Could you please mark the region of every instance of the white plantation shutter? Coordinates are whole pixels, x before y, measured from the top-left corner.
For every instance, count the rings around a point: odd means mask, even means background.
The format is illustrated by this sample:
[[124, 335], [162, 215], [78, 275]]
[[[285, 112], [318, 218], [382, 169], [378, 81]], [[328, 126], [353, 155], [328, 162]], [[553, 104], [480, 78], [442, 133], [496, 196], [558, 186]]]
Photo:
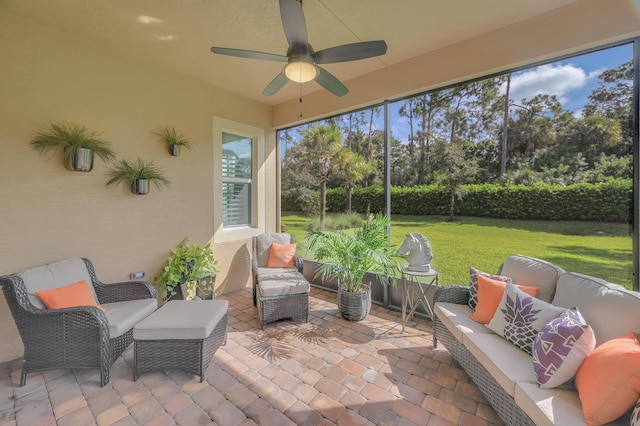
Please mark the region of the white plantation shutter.
[[252, 179], [253, 178], [252, 139], [223, 132], [222, 176], [223, 222], [224, 227], [251, 226]]

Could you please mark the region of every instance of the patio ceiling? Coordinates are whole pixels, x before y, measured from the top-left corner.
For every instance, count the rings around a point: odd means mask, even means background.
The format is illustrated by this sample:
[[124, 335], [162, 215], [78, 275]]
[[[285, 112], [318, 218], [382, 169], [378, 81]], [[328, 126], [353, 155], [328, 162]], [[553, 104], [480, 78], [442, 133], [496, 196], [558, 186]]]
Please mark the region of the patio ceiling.
[[[315, 82], [302, 85], [287, 84], [285, 88], [272, 97], [264, 97], [260, 93], [282, 68], [281, 63], [242, 59], [210, 54], [209, 47], [218, 46], [285, 54], [288, 46], [281, 25], [277, 0], [216, 0], [202, 1], [148, 0], [3, 0], [0, 6], [40, 22], [77, 35], [101, 48], [109, 49], [162, 68], [193, 77], [245, 97], [273, 105], [284, 102], [321, 89]], [[376, 71], [443, 47], [496, 30], [581, 0], [457, 0], [453, 1], [431, 0], [303, 0], [310, 42], [316, 50], [353, 42], [383, 39], [387, 42], [388, 50], [385, 56], [341, 64], [326, 65], [326, 69], [348, 85], [350, 79]]]

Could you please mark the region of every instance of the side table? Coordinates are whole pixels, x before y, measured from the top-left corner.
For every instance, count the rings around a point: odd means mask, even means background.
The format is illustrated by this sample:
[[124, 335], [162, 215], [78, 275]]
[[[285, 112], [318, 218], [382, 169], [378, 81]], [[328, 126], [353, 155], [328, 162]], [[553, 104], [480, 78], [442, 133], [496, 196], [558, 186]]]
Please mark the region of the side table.
[[[414, 271], [408, 270], [405, 266], [401, 277], [403, 290], [402, 305], [402, 330], [404, 331], [407, 320], [413, 318], [415, 311], [418, 306], [422, 305], [428, 315], [433, 321], [434, 315], [433, 310], [427, 298], [427, 290], [432, 286], [438, 287], [438, 271], [434, 269], [424, 272]], [[407, 315], [407, 306], [410, 312]]]

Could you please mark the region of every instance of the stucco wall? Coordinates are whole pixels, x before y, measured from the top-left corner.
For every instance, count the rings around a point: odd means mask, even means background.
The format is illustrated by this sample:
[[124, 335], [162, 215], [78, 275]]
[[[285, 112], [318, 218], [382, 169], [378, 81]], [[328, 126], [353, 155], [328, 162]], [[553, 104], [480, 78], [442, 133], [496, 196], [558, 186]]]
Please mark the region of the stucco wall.
[[[0, 274], [8, 274], [22, 269], [68, 257], [83, 256], [93, 260], [99, 278], [106, 282], [127, 280], [130, 271], [145, 270], [150, 281], [164, 262], [170, 249], [188, 235], [197, 244], [214, 241], [214, 253], [222, 267], [217, 281], [225, 292], [249, 285], [249, 263], [250, 239], [217, 244], [213, 237], [213, 216], [219, 212], [213, 202], [214, 186], [213, 175], [219, 161], [213, 154], [213, 120], [218, 117], [264, 129], [264, 155], [272, 164], [264, 165], [266, 190], [275, 192], [275, 133], [271, 129], [271, 108], [236, 96], [191, 79], [150, 67], [132, 58], [126, 58], [60, 30], [38, 24], [0, 7], [0, 176], [0, 198], [3, 202], [0, 224]], [[29, 146], [30, 139], [48, 123], [61, 120], [74, 121], [101, 132], [103, 137], [111, 141], [120, 158], [153, 160], [164, 169], [173, 185], [160, 191], [153, 186], [149, 195], [137, 196], [122, 188], [106, 188], [106, 165], [98, 158], [91, 173], [68, 172], [62, 167], [61, 154], [41, 156]], [[0, 304], [0, 363], [22, 356], [21, 343], [3, 296]], [[167, 124], [183, 131], [196, 142], [194, 151], [184, 150], [180, 157], [171, 157], [151, 132]], [[259, 206], [267, 231], [275, 230], [276, 197], [267, 197], [265, 205]]]

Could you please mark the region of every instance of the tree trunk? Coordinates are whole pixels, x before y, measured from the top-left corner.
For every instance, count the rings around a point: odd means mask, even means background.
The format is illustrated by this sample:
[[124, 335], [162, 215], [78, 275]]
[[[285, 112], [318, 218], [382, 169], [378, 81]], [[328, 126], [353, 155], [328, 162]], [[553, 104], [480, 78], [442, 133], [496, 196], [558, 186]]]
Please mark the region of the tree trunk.
[[451, 194], [450, 207], [450, 215], [449, 220], [451, 223], [454, 219], [454, 210], [455, 198], [455, 194], [453, 193]]
[[347, 213], [351, 213], [352, 207], [352, 196], [353, 188], [350, 186], [348, 186], [344, 189], [346, 189], [346, 211]]
[[501, 155], [500, 172], [499, 176], [501, 184], [504, 184], [505, 174], [506, 174], [507, 148], [507, 133], [508, 129], [509, 107], [509, 98], [511, 78], [511, 73], [507, 77], [507, 83], [505, 96], [505, 100], [503, 120], [503, 128], [501, 144]]
[[326, 179], [321, 179], [320, 188], [320, 225], [322, 229], [324, 226], [325, 221], [326, 201]]

